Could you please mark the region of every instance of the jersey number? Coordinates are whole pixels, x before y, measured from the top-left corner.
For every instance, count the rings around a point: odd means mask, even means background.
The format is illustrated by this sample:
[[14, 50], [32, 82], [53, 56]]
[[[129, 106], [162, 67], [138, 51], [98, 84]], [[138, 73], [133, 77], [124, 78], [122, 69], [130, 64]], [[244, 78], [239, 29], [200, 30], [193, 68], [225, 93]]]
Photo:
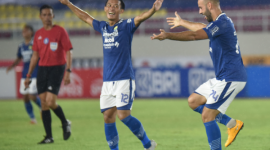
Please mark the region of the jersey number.
[[128, 99], [128, 94], [122, 94], [122, 97], [121, 102], [128, 103], [127, 101]]
[[[216, 91], [212, 90], [212, 93], [209, 96], [211, 96], [212, 95], [213, 98], [216, 101], [218, 100], [219, 95], [216, 95]], [[216, 95], [216, 96], [215, 95]]]

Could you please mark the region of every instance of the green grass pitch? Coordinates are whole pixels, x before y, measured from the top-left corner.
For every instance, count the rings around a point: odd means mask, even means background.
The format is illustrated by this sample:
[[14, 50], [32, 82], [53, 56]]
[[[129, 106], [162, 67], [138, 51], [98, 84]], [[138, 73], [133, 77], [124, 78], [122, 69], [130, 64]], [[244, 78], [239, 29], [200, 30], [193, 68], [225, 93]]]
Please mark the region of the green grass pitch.
[[[59, 100], [58, 102], [62, 107], [68, 119], [72, 121], [72, 136], [68, 141], [64, 141], [62, 137], [62, 131], [60, 121], [52, 111], [52, 127], [55, 143], [47, 145], [37, 145], [37, 142], [41, 141], [45, 133], [37, 106], [33, 104], [38, 123], [37, 125], [31, 125], [22, 101], [0, 101], [0, 150], [110, 150], [105, 139], [103, 117], [99, 109], [99, 100], [92, 101], [80, 100]], [[205, 129], [199, 114], [192, 111], [188, 106], [186, 100], [178, 100], [162, 99], [156, 100], [152, 99], [150, 100], [135, 100], [133, 107], [132, 115], [139, 119], [142, 123], [150, 139], [154, 139], [158, 144], [157, 150], [209, 150]], [[230, 150], [270, 150], [270, 101], [257, 99], [247, 100], [241, 99], [233, 102], [227, 111], [227, 114], [232, 117], [244, 121], [245, 126], [238, 136], [235, 142], [227, 148], [223, 147], [227, 138], [226, 127], [220, 124], [222, 136], [222, 141], [223, 149]], [[121, 150], [143, 150], [142, 144], [129, 130], [125, 125], [121, 123], [118, 118], [117, 125], [120, 138], [119, 146]]]

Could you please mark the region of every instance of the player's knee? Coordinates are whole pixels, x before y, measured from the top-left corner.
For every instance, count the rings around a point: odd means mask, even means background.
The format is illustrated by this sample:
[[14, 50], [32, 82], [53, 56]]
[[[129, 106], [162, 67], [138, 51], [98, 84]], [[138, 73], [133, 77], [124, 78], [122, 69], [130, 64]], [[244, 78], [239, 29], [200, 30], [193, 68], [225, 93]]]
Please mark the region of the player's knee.
[[116, 119], [116, 117], [115, 112], [107, 111], [106, 110], [103, 114], [105, 124], [106, 123], [114, 123]]
[[42, 110], [49, 110], [50, 108], [45, 101], [41, 101], [41, 106]]
[[195, 106], [197, 106], [196, 102], [196, 98], [193, 96], [189, 96], [188, 101], [189, 107], [194, 110], [194, 109], [198, 108]]
[[46, 102], [48, 107], [50, 107], [52, 109], [56, 109], [57, 107], [57, 105], [55, 101], [51, 100], [47, 100]]
[[27, 103], [31, 100], [28, 99], [24, 99], [24, 102]]
[[118, 117], [121, 121], [122, 120], [129, 116], [131, 114], [128, 114], [118, 113]]
[[29, 95], [29, 98], [34, 101], [36, 101], [37, 98], [36, 95]]
[[104, 113], [104, 122], [107, 123], [114, 123], [115, 121], [115, 116], [111, 115], [105, 115]]

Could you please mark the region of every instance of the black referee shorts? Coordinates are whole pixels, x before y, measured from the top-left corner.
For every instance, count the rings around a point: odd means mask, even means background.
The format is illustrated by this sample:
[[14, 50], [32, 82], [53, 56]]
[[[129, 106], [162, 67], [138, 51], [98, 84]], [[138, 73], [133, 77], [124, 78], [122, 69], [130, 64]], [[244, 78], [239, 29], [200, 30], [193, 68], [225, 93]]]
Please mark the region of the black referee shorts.
[[63, 77], [65, 72], [65, 65], [60, 65], [62, 66], [39, 66], [38, 70], [37, 79], [37, 86], [38, 94], [40, 94], [46, 92], [50, 92], [56, 95], [58, 95]]

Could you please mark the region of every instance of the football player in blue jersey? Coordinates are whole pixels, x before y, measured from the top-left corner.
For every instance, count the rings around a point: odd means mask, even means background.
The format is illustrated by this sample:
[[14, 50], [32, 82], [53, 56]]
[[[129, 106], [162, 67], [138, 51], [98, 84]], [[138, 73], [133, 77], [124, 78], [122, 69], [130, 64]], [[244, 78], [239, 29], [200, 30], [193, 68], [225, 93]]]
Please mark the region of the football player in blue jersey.
[[216, 121], [227, 126], [228, 130], [228, 138], [225, 144], [226, 147], [230, 145], [235, 139], [237, 135], [244, 125], [242, 121], [233, 119], [226, 115], [225, 113], [230, 104], [238, 93], [245, 87], [247, 79], [245, 68], [242, 61], [240, 49], [235, 28], [233, 22], [226, 14], [221, 11], [219, 0], [198, 0], [199, 13], [205, 16], [205, 18], [211, 24], [207, 25], [200, 23], [190, 22], [182, 19], [176, 12], [176, 18], [168, 18], [168, 23], [174, 28], [180, 26], [182, 26], [192, 31], [188, 31], [177, 33], [168, 33], [161, 29], [159, 35], [152, 35], [151, 40], [156, 39], [163, 40], [167, 39], [181, 41], [190, 41], [210, 39], [210, 45], [209, 52], [214, 66], [216, 78], [209, 80], [200, 86], [188, 99], [188, 101], [190, 108], [197, 112], [202, 114], [202, 119], [204, 123], [210, 147], [211, 150], [221, 150], [221, 137], [220, 130], [216, 122]]
[[67, 5], [80, 19], [87, 23], [97, 31], [102, 34], [103, 42], [104, 65], [103, 72], [103, 85], [100, 98], [100, 107], [104, 117], [104, 122], [106, 139], [111, 150], [119, 150], [118, 145], [119, 138], [118, 135], [115, 122], [117, 116], [141, 141], [145, 149], [146, 150], [154, 150], [156, 146], [156, 142], [148, 138], [144, 129], [140, 121], [131, 115], [131, 110], [134, 98], [135, 84], [135, 80], [131, 57], [131, 46], [134, 33], [141, 23], [152, 16], [157, 11], [162, 7], [163, 0], [156, 0], [150, 10], [134, 18], [125, 20], [120, 18], [120, 14], [124, 13], [125, 9], [125, 3], [121, 0], [107, 0], [104, 8], [109, 22], [95, 20], [94, 18], [84, 11], [75, 6], [68, 0], [58, 0], [63, 4]]
[[30, 101], [31, 99], [41, 110], [41, 104], [40, 99], [37, 95], [36, 78], [38, 66], [36, 67], [34, 72], [33, 73], [33, 78], [31, 83], [27, 89], [25, 88], [24, 83], [29, 67], [32, 54], [33, 53], [32, 48], [33, 43], [32, 39], [34, 35], [34, 31], [32, 26], [28, 25], [25, 25], [23, 29], [22, 33], [24, 40], [24, 42], [20, 44], [18, 50], [17, 54], [17, 58], [12, 65], [7, 68], [7, 73], [12, 69], [19, 64], [22, 59], [23, 63], [23, 67], [22, 76], [20, 84], [20, 92], [23, 96], [25, 107], [28, 114], [31, 120], [30, 124], [36, 124], [37, 122], [33, 111], [33, 107]]

